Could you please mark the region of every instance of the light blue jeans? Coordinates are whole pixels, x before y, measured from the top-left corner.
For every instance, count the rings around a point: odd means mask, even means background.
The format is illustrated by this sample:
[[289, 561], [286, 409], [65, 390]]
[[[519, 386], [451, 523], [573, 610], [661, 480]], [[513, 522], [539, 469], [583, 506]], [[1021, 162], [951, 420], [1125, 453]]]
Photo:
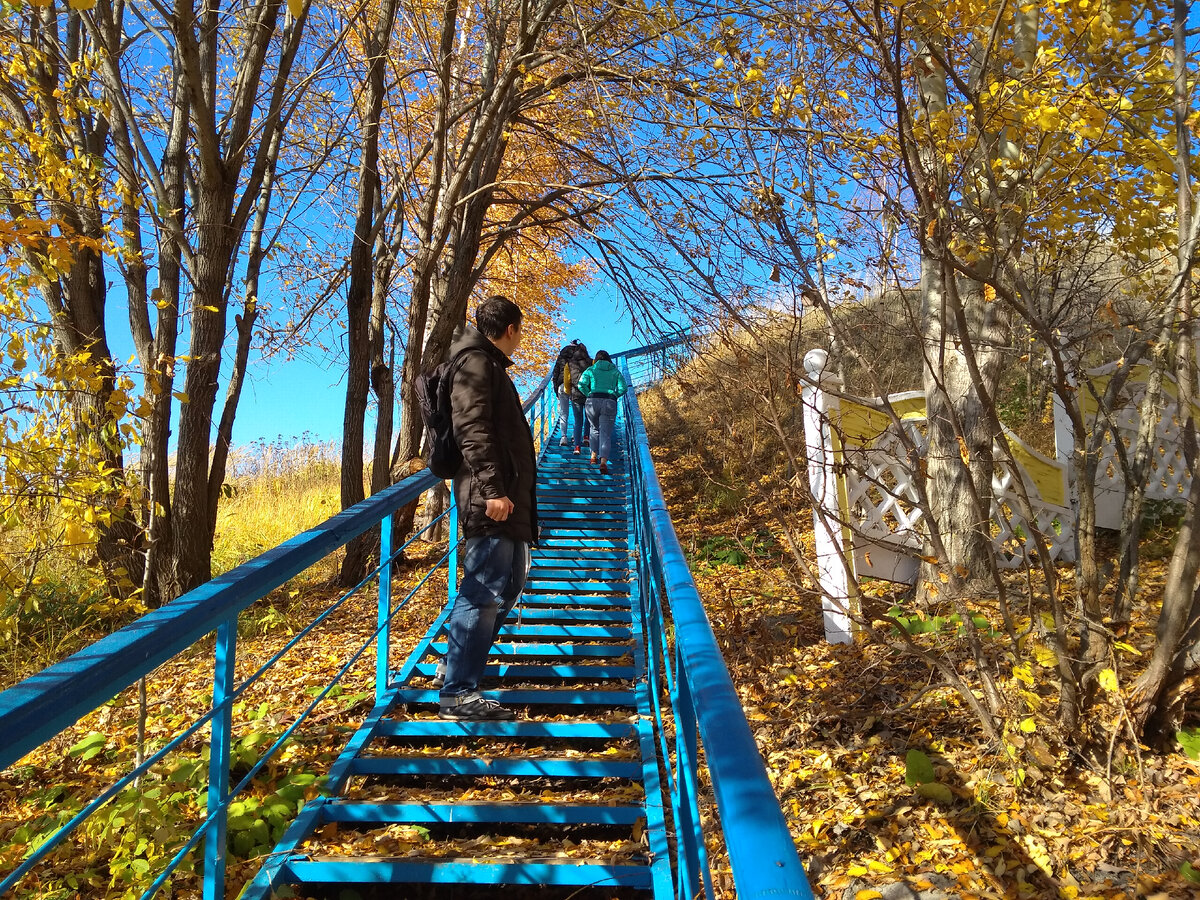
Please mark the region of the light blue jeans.
[[597, 437], [593, 443], [591, 449], [599, 458], [607, 460], [611, 458], [611, 448], [612, 438], [617, 412], [617, 399], [593, 396], [588, 398], [586, 402], [586, 412], [593, 432]]
[[558, 423], [561, 437], [567, 437], [568, 420], [570, 412], [574, 411], [574, 423], [571, 446], [581, 446], [582, 440], [589, 438], [590, 425], [584, 414], [584, 400], [576, 398], [561, 392], [558, 396], [559, 402], [559, 416]]
[[528, 543], [497, 535], [468, 538], [464, 544], [462, 581], [447, 623], [448, 648], [445, 657], [445, 681], [440, 694], [442, 704], [453, 703], [459, 698], [477, 692], [489, 652], [507, 616], [519, 598], [527, 580], [531, 559]]

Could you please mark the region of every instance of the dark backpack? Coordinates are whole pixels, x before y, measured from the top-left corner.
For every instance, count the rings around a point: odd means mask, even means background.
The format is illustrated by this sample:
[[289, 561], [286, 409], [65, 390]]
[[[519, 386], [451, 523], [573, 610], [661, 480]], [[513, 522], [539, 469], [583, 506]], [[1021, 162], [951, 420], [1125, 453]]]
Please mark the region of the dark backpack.
[[431, 371], [417, 376], [415, 386], [419, 407], [427, 435], [426, 458], [429, 470], [438, 478], [451, 479], [457, 474], [463, 463], [463, 455], [454, 436], [451, 396], [452, 381], [455, 368], [466, 350], [462, 350], [451, 359], [441, 364]]

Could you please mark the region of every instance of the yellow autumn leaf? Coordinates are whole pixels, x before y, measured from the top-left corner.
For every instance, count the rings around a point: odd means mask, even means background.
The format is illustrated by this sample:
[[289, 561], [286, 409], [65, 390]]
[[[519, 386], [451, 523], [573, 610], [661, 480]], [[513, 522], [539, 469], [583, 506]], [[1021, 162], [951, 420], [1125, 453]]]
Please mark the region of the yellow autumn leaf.
[[883, 896], [879, 890], [875, 889], [864, 889], [856, 892], [855, 896], [855, 900], [880, 900]]
[[288, 0], [288, 9], [290, 14], [294, 17], [299, 17], [303, 11], [304, 5], [304, 0]]
[[1031, 733], [1036, 730], [1036, 722], [1032, 717], [1028, 717], [1020, 722], [1019, 727], [1022, 732]]
[[1034, 656], [1039, 665], [1049, 668], [1056, 666], [1058, 662], [1058, 657], [1054, 650], [1043, 645], [1036, 645], [1033, 650]]
[[96, 4], [96, 0], [68, 0], [69, 7], [74, 10], [90, 10], [94, 8]]
[[1099, 684], [1106, 692], [1115, 693], [1118, 691], [1118, 681], [1116, 673], [1113, 669], [1103, 669], [1099, 675]]
[[72, 545], [77, 546], [86, 543], [88, 539], [86, 533], [78, 522], [74, 521], [70, 521], [66, 524], [65, 537], [68, 545]]

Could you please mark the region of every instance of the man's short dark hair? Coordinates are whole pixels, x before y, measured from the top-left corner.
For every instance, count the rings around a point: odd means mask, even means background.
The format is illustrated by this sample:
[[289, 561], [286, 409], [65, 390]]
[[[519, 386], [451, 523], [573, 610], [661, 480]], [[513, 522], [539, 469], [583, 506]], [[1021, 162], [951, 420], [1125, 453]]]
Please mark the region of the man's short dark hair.
[[481, 302], [475, 311], [475, 323], [478, 330], [486, 337], [492, 340], [502, 337], [511, 325], [520, 325], [524, 315], [518, 305], [503, 295], [494, 295]]

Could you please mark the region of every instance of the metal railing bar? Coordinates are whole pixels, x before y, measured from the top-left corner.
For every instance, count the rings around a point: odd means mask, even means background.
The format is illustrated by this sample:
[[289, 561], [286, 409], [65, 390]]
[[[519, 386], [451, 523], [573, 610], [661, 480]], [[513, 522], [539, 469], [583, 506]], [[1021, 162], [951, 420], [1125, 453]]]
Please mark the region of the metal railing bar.
[[299, 714], [297, 718], [264, 753], [234, 789], [230, 792], [230, 796], [236, 796], [244, 787], [248, 785], [254, 776], [312, 711], [329, 690], [345, 675], [348, 670], [369, 648], [386, 626], [390, 624], [396, 613], [403, 609], [406, 605], [444, 563], [449, 555], [448, 550], [426, 573], [410, 591], [390, 611], [385, 621], [378, 623], [375, 631], [370, 634], [344, 667], [336, 673], [328, 686]]
[[[83, 822], [133, 782], [148, 772], [150, 768], [209, 723], [216, 715], [235, 702], [270, 668], [301, 640], [322, 623], [361, 588], [376, 577], [383, 567], [381, 563], [361, 581], [324, 610], [298, 633], [252, 675], [248, 677], [220, 704], [213, 706], [195, 722], [94, 799], [42, 844], [0, 883], [0, 895], [12, 887]], [[447, 560], [448, 552], [436, 562], [417, 587], [394, 608], [393, 613], [401, 609], [419, 588]], [[414, 540], [434, 525], [450, 511], [448, 510], [416, 533], [391, 556], [393, 560]], [[262, 761], [266, 761], [277, 748], [282, 738], [265, 753]], [[304, 713], [285, 734], [285, 738], [304, 719]], [[234, 797], [242, 786], [229, 795]]]
[[[297, 717], [266, 750], [237, 785], [230, 791], [226, 800], [238, 796], [289, 738], [372, 645], [383, 626], [381, 625], [365, 639], [363, 643]], [[148, 900], [156, 892], [203, 836], [205, 829], [215, 821], [215, 816], [225, 811], [228, 804], [224, 802], [214, 812], [210, 813], [193, 834], [193, 838], [176, 854], [163, 872], [141, 897], [141, 900]], [[448, 552], [434, 564], [420, 581], [389, 614], [388, 621], [411, 599], [446, 560]], [[244, 683], [237, 690], [241, 691], [249, 685]], [[365, 581], [353, 589], [357, 590]], [[232, 694], [229, 703], [235, 699]]]
[[675, 642], [696, 706], [697, 721], [739, 898], [813, 898], [805, 873], [751, 731], [675, 533], [650, 454], [648, 439], [634, 391], [625, 394], [626, 422], [632, 430], [654, 543], [658, 545], [663, 578], [675, 628]]
[[[322, 624], [349, 599], [354, 596], [365, 586], [376, 579], [385, 567], [381, 561], [356, 584], [319, 614], [307, 625], [299, 631], [278, 651], [253, 674], [246, 678], [229, 698], [230, 703], [239, 698], [251, 684], [255, 683], [289, 651], [305, 637]], [[447, 512], [443, 514], [429, 523], [416, 533], [389, 557], [389, 561], [393, 561], [415, 540], [436, 524]], [[430, 569], [421, 584], [446, 561], [444, 554]], [[392, 611], [400, 610], [411, 596], [411, 594]]]
[[0, 733], [8, 738], [0, 750], [0, 770], [7, 767], [210, 632], [223, 621], [370, 528], [440, 481], [425, 469], [334, 516], [321, 525], [303, 533], [178, 598], [60, 662], [0, 693]]

